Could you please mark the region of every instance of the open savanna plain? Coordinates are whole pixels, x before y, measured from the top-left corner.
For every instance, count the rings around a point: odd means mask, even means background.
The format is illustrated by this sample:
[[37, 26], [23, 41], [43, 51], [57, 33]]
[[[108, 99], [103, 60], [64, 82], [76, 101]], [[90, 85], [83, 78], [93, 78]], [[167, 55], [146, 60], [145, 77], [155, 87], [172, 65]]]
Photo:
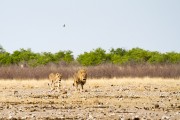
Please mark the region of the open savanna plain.
[[73, 79], [66, 80], [62, 80], [61, 87], [61, 91], [56, 91], [50, 92], [47, 79], [43, 80], [0, 80], [0, 119], [87, 119], [91, 120], [95, 119], [112, 120], [140, 120], [160, 120], [158, 119], [164, 120], [168, 119], [175, 120], [180, 120], [180, 79], [173, 79], [151, 78], [115, 78], [113, 79], [88, 79], [86, 84], [84, 86], [84, 91], [79, 92], [72, 86], [73, 82]]

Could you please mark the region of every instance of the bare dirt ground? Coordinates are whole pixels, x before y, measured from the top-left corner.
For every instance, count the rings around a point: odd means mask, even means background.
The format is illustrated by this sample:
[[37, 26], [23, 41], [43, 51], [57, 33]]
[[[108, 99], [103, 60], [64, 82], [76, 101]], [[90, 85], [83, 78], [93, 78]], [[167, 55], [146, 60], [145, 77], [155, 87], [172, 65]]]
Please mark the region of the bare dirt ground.
[[88, 79], [83, 92], [78, 92], [72, 86], [73, 81], [71, 80], [62, 81], [61, 91], [49, 92], [48, 80], [2, 80], [0, 82], [0, 119], [87, 119], [91, 120], [96, 119], [110, 120], [114, 119], [121, 120], [137, 120], [158, 119], [165, 120], [169, 119], [174, 120], [180, 120], [180, 80], [155, 78], [123, 78], [121, 79]]

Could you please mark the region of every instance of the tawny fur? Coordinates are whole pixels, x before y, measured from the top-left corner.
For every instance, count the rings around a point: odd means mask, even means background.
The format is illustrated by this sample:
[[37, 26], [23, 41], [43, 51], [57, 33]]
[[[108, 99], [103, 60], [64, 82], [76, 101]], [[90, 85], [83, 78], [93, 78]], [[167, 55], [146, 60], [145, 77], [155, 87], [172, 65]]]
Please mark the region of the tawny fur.
[[[49, 85], [51, 89], [51, 91], [55, 90], [55, 88], [61, 89], [60, 88], [61, 81], [62, 77], [62, 74], [58, 73], [53, 73], [49, 74], [50, 85]], [[56, 85], [57, 83], [57, 87]]]
[[73, 77], [74, 79], [73, 87], [74, 85], [78, 91], [78, 85], [80, 84], [83, 91], [83, 86], [86, 82], [87, 78], [87, 71], [85, 69], [81, 69], [75, 73]]

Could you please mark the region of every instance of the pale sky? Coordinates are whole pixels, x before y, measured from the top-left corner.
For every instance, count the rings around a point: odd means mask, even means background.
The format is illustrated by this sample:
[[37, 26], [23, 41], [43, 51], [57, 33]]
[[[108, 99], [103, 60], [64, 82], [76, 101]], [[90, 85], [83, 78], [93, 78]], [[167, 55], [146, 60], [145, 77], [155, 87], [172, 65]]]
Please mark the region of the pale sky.
[[[108, 51], [112, 48], [123, 48], [128, 50], [132, 48], [139, 47], [146, 50], [164, 52], [172, 52], [170, 51], [180, 52], [180, 0], [0, 0], [0, 43], [6, 51], [11, 53], [22, 48], [26, 49], [30, 48], [34, 52], [50, 52], [54, 53], [60, 51], [67, 50], [71, 50], [75, 56], [90, 51], [99, 47]], [[67, 25], [63, 28], [63, 24]]]

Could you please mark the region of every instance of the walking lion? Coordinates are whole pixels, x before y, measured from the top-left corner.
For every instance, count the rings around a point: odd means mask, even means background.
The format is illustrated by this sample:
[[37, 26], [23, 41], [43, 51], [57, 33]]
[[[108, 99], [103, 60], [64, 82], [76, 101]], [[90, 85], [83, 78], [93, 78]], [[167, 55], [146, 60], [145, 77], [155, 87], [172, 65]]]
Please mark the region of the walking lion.
[[50, 85], [49, 83], [49, 85], [51, 89], [51, 91], [55, 90], [56, 88], [60, 89], [61, 80], [62, 78], [62, 74], [58, 73], [53, 73], [49, 74]]
[[87, 78], [87, 71], [85, 69], [81, 69], [79, 70], [75, 73], [73, 77], [74, 79], [73, 87], [74, 85], [78, 91], [78, 85], [80, 84], [83, 91], [83, 86], [86, 82]]

